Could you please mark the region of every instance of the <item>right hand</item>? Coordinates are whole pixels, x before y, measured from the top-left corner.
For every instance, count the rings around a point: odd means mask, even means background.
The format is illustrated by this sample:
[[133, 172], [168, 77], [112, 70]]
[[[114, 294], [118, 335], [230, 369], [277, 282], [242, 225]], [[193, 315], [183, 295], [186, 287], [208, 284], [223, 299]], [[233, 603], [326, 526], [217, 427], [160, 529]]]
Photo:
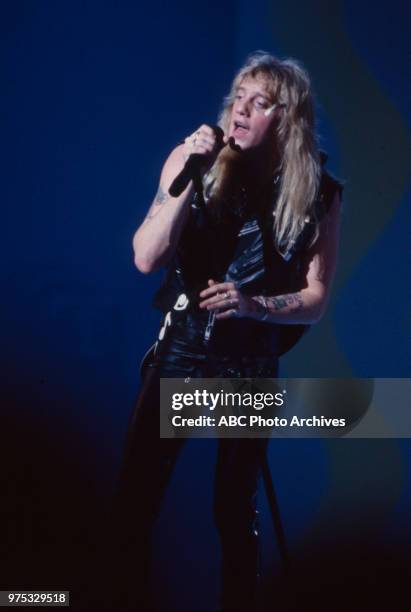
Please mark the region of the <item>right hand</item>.
[[[218, 152], [217, 140], [215, 132], [213, 128], [207, 125], [203, 124], [198, 129], [185, 139], [182, 151], [185, 163], [191, 154], [197, 154], [206, 156], [205, 163], [213, 158]], [[226, 142], [226, 137], [224, 137], [224, 142]]]

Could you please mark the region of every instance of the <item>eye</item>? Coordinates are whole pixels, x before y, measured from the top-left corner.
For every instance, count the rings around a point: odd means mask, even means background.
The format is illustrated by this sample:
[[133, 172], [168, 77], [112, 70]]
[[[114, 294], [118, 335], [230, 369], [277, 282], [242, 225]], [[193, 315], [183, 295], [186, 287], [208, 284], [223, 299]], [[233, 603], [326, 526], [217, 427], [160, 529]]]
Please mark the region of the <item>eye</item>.
[[269, 105], [268, 101], [261, 99], [255, 101], [255, 107], [259, 109], [266, 109], [270, 106]]

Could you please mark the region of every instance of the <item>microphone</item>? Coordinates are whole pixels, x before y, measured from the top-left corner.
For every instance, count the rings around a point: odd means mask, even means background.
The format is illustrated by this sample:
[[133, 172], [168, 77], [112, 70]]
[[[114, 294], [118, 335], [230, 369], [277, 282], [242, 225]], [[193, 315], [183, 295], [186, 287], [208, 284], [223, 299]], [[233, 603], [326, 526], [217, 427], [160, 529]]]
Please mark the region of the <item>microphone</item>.
[[[199, 174], [200, 169], [206, 159], [206, 155], [197, 153], [193, 153], [188, 158], [182, 170], [173, 181], [169, 189], [169, 194], [173, 197], [178, 197], [186, 188], [191, 180], [194, 180]], [[219, 126], [213, 126], [213, 130], [215, 133], [217, 146], [220, 150], [224, 145], [224, 140], [223, 142], [224, 132]]]

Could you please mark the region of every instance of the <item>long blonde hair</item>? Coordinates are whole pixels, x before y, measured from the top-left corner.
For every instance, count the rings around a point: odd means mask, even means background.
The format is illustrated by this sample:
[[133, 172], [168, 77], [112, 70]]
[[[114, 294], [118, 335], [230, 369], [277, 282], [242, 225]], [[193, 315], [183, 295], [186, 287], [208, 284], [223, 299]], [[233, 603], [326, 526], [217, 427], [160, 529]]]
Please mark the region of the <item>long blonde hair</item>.
[[[299, 62], [293, 59], [280, 59], [261, 51], [249, 55], [246, 62], [234, 78], [229, 95], [225, 98], [218, 122], [220, 127], [227, 133], [234, 101], [238, 88], [245, 77], [264, 77], [268, 93], [272, 96], [273, 102], [283, 105], [275, 125], [276, 133], [275, 145], [280, 158], [280, 180], [277, 204], [274, 213], [274, 237], [277, 248], [290, 248], [300, 232], [317, 196], [321, 175], [321, 166], [315, 130], [315, 122], [314, 105], [310, 79], [306, 71]], [[204, 187], [209, 189], [218, 172], [218, 158], [210, 172], [204, 178]], [[318, 233], [318, 228], [313, 240], [314, 242]], [[275, 168], [270, 168], [274, 175]]]

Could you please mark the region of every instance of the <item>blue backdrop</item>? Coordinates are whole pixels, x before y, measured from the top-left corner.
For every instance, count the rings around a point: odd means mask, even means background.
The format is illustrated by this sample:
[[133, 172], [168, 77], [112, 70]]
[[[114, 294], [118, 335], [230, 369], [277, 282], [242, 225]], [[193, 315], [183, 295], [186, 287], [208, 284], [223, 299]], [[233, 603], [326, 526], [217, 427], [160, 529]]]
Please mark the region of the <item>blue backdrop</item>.
[[[410, 371], [410, 222], [411, 106], [409, 22], [411, 10], [399, 0], [377, 6], [370, 0], [270, 2], [263, 0], [197, 4], [183, 0], [172, 2], [15, 0], [1, 5], [2, 125], [2, 166], [1, 197], [4, 207], [1, 268], [2, 292], [1, 368], [3, 383], [0, 472], [2, 484], [0, 536], [3, 569], [0, 587], [76, 587], [80, 570], [76, 555], [93, 544], [101, 511], [109, 501], [120, 460], [123, 439], [139, 382], [139, 361], [155, 336], [160, 314], [151, 309], [151, 297], [162, 275], [143, 276], [134, 269], [131, 240], [156, 191], [160, 168], [173, 146], [202, 123], [213, 123], [234, 72], [249, 52], [259, 49], [300, 59], [313, 77], [323, 147], [329, 154], [328, 167], [346, 181], [340, 262], [327, 317], [283, 360], [282, 373], [291, 376], [407, 377]], [[290, 441], [271, 442], [270, 460], [289, 544], [296, 557], [313, 542], [359, 532], [397, 547], [411, 540], [407, 520], [411, 499], [411, 458], [409, 441], [383, 440]], [[155, 578], [162, 581], [165, 610], [180, 598], [177, 610], [209, 610], [218, 589], [218, 544], [212, 523], [211, 504], [215, 443], [193, 440], [186, 447], [173, 477], [156, 532]], [[278, 556], [264, 497], [260, 495], [266, 577], [278, 575]]]

